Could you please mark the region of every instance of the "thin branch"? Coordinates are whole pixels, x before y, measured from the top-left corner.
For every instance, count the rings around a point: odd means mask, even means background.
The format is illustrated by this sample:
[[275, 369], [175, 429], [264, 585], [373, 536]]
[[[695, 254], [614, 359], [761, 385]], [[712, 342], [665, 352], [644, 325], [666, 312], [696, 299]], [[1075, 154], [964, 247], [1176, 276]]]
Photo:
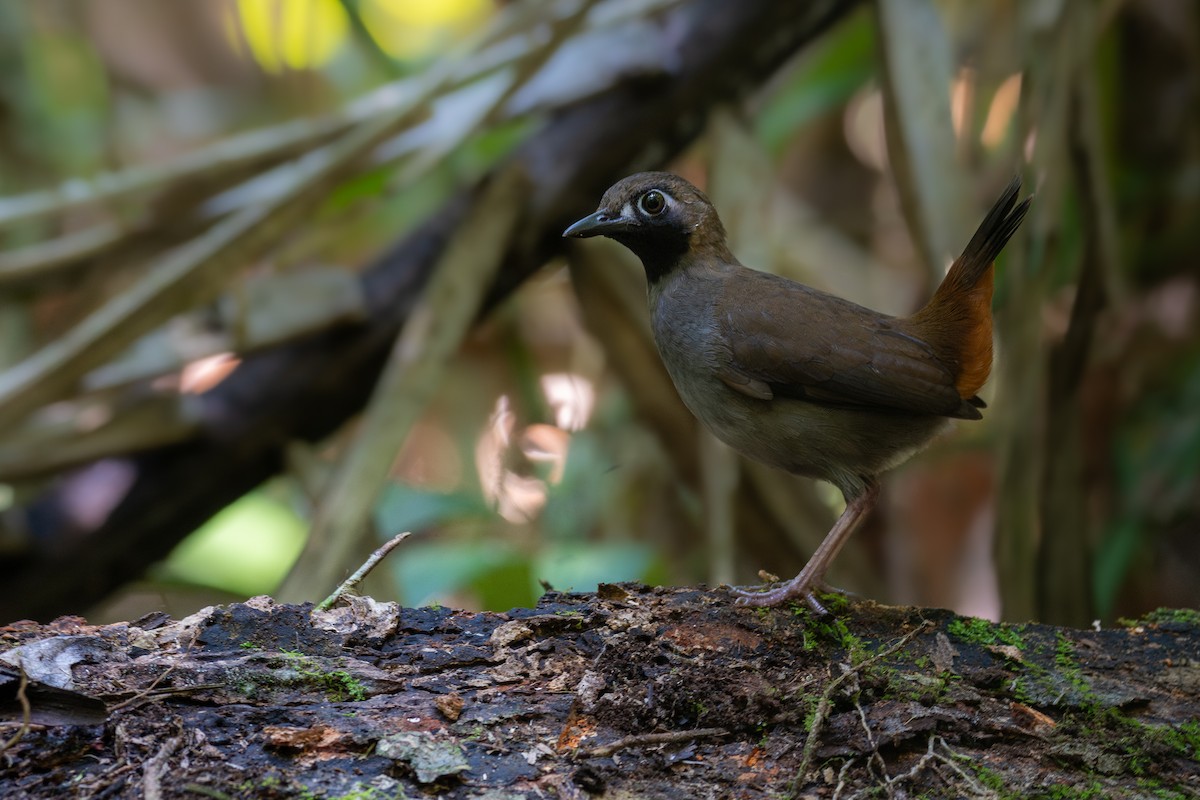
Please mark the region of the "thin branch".
[[314, 610], [321, 611], [328, 610], [343, 596], [356, 588], [359, 583], [393, 550], [402, 542], [410, 536], [412, 532], [402, 532], [375, 550], [369, 558], [348, 578], [338, 586], [336, 590], [316, 606]]
[[18, 283], [45, 277], [59, 272], [64, 268], [85, 259], [99, 257], [127, 236], [130, 228], [115, 222], [104, 222], [67, 235], [0, 254], [0, 286]]
[[144, 767], [142, 787], [145, 800], [161, 800], [162, 796], [161, 780], [168, 768], [170, 759], [182, 745], [183, 736], [179, 734], [171, 737], [164, 742], [154, 756], [147, 760]]

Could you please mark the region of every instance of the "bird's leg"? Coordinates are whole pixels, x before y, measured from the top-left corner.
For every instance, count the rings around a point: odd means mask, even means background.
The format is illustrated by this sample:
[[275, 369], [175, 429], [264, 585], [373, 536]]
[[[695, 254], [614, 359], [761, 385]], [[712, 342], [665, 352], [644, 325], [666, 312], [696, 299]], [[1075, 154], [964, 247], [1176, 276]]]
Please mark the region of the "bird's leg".
[[739, 598], [736, 603], [747, 606], [760, 607], [776, 606], [789, 600], [802, 598], [818, 613], [826, 613], [815, 593], [822, 588], [824, 577], [836, 556], [850, 535], [874, 505], [878, 496], [878, 485], [872, 481], [863, 493], [849, 500], [844, 511], [802, 570], [794, 578], [775, 588], [762, 591], [734, 589]]

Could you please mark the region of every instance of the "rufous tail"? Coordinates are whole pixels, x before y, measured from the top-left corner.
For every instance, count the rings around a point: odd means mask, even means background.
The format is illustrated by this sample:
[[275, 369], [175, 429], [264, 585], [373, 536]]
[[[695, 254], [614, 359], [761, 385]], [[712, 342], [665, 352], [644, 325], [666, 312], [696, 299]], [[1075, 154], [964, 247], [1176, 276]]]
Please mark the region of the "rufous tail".
[[1020, 225], [1028, 210], [1032, 196], [1016, 204], [1021, 185], [1020, 177], [1015, 177], [990, 210], [962, 253], [955, 261], [930, 302], [911, 319], [944, 356], [956, 364], [957, 372], [955, 385], [961, 397], [979, 405], [974, 396], [989, 377], [992, 360], [992, 324], [993, 262]]

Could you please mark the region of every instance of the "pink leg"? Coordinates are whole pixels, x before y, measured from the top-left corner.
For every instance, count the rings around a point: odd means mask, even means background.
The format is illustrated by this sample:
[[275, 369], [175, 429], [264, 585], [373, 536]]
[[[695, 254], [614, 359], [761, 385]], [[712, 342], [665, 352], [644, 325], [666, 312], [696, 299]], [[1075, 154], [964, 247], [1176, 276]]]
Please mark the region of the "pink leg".
[[834, 559], [850, 535], [874, 505], [878, 496], [878, 485], [871, 483], [864, 493], [849, 501], [845, 510], [799, 574], [785, 583], [775, 588], [761, 591], [737, 589], [732, 590], [740, 597], [736, 602], [740, 605], [759, 607], [775, 606], [792, 599], [803, 598], [817, 613], [826, 613], [816, 597], [816, 592], [822, 587], [824, 578]]

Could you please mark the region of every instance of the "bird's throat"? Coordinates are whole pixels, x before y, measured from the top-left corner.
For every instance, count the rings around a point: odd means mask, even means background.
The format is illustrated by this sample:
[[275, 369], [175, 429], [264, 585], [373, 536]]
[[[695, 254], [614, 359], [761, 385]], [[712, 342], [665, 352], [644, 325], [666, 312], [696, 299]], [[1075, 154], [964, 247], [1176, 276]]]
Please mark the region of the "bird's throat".
[[683, 236], [662, 235], [662, 231], [654, 236], [641, 236], [635, 235], [613, 237], [639, 257], [643, 264], [648, 283], [654, 285], [666, 276], [680, 268], [689, 251], [687, 238]]

